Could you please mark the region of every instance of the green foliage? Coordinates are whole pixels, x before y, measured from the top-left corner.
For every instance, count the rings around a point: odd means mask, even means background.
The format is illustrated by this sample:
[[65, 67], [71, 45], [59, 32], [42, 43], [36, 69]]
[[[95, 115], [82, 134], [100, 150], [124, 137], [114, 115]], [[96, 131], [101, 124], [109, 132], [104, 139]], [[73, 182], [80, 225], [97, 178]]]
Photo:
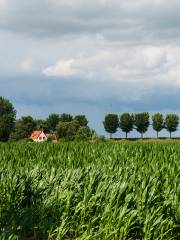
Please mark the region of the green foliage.
[[61, 115], [59, 121], [62, 122], [71, 122], [73, 120], [73, 116], [69, 114], [65, 113], [64, 113], [62, 114]]
[[25, 116], [20, 119], [16, 121], [15, 127], [15, 131], [11, 137], [13, 139], [19, 140], [22, 139], [27, 139], [32, 132], [36, 129], [36, 124], [32, 117], [30, 116]]
[[92, 137], [92, 133], [91, 129], [87, 126], [81, 126], [78, 130], [75, 135], [75, 139], [78, 140], [90, 140]]
[[125, 113], [121, 115], [120, 118], [119, 127], [120, 127], [122, 131], [126, 133], [126, 137], [127, 139], [127, 134], [133, 130], [133, 124], [134, 122], [133, 115], [130, 115], [129, 113]]
[[50, 114], [48, 118], [46, 120], [48, 126], [48, 130], [53, 132], [54, 131], [56, 130], [56, 127], [60, 120], [60, 118], [58, 114], [53, 113], [51, 114]]
[[2, 97], [0, 97], [0, 141], [7, 141], [9, 138], [11, 133], [14, 129], [15, 120], [16, 114], [16, 112], [11, 102]]
[[112, 142], [98, 143], [69, 143], [53, 144], [49, 143], [39, 144], [30, 143], [0, 144], [0, 239], [17, 239], [58, 240], [62, 239], [97, 240], [101, 239], [110, 240], [128, 240], [132, 239], [147, 240], [180, 240], [180, 227], [179, 222], [180, 216], [179, 201], [180, 143], [116, 143]]
[[34, 120], [36, 125], [36, 129], [39, 130], [44, 131], [46, 133], [50, 132], [49, 131], [49, 126], [46, 120], [41, 119], [38, 119]]
[[59, 122], [56, 128], [56, 132], [57, 136], [58, 139], [63, 138], [63, 139], [66, 138], [67, 135], [68, 123], [63, 122]]
[[179, 119], [178, 115], [174, 114], [167, 114], [165, 120], [165, 127], [170, 134], [170, 139], [171, 137], [171, 133], [177, 131], [179, 123]]
[[59, 139], [70, 140], [74, 140], [76, 134], [79, 128], [80, 127], [78, 122], [75, 120], [74, 120], [70, 122], [59, 122], [59, 125], [58, 123], [56, 130], [58, 140]]
[[119, 125], [119, 122], [118, 115], [114, 114], [108, 114], [105, 116], [104, 123], [103, 121], [104, 128], [106, 132], [110, 133], [110, 138], [111, 138], [113, 133], [116, 133]]
[[145, 112], [141, 113], [138, 113], [134, 115], [134, 124], [136, 129], [140, 134], [141, 132], [141, 137], [143, 137], [143, 133], [145, 133], [148, 129], [150, 123], [149, 120], [149, 113]]
[[77, 132], [78, 132], [78, 130], [80, 127], [79, 122], [75, 120], [72, 121], [67, 123], [68, 125], [67, 133], [66, 140], [74, 140]]
[[152, 118], [152, 123], [153, 129], [157, 132], [157, 136], [158, 138], [158, 134], [164, 127], [164, 122], [163, 115], [159, 113], [157, 113], [153, 115]]
[[78, 115], [74, 117], [74, 120], [78, 121], [80, 126], [87, 126], [88, 125], [88, 121], [85, 115]]

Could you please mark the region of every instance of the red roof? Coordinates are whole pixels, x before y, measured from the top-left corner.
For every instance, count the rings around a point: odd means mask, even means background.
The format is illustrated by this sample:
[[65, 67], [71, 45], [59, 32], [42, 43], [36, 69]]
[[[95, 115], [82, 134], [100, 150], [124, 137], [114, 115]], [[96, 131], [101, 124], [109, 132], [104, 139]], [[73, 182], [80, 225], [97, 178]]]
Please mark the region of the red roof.
[[30, 135], [30, 139], [34, 139], [32, 140], [38, 139], [40, 135], [42, 132], [43, 131], [36, 131], [32, 132], [32, 134]]

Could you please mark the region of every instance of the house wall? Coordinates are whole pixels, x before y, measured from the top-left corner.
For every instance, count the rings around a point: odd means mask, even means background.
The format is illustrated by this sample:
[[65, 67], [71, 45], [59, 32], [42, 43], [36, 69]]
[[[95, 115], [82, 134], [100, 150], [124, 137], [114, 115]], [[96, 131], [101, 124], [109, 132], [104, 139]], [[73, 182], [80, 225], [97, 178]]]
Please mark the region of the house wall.
[[36, 139], [37, 138], [32, 138], [34, 142], [42, 142], [47, 141], [47, 136], [43, 133], [45, 132], [41, 132], [38, 138]]
[[44, 132], [42, 132], [39, 137], [38, 140], [40, 142], [48, 140], [47, 139], [46, 134], [45, 136]]

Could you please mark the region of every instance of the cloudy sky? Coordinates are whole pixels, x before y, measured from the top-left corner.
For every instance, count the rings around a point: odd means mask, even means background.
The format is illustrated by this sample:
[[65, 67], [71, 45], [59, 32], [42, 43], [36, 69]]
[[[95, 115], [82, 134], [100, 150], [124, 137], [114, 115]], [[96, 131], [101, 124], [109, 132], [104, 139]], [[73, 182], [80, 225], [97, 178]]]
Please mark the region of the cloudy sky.
[[73, 114], [86, 114], [89, 118], [91, 127], [95, 128], [99, 133], [104, 134], [102, 123], [105, 114], [111, 112], [120, 114], [125, 111], [132, 112], [148, 111], [151, 113], [159, 111], [163, 113], [170, 112], [180, 113], [180, 0], [63, 0], [0, 0], [0, 94], [12, 101], [17, 110], [18, 117], [25, 115], [31, 115], [36, 118], [46, 118], [50, 112], [67, 112]]

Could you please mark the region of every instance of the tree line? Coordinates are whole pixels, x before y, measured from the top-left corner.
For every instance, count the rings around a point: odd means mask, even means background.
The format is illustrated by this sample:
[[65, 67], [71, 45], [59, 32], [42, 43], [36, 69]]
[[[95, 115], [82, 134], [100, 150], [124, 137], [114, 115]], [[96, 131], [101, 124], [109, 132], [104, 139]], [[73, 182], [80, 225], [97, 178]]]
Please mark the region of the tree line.
[[104, 127], [105, 131], [109, 133], [110, 134], [110, 138], [112, 138], [112, 134], [116, 133], [117, 132], [119, 128], [125, 133], [127, 139], [128, 133], [129, 133], [135, 129], [135, 130], [141, 134], [141, 138], [143, 138], [143, 134], [146, 133], [150, 125], [152, 125], [152, 128], [156, 131], [157, 137], [158, 139], [159, 133], [159, 132], [165, 129], [169, 132], [171, 138], [173, 132], [177, 131], [179, 123], [179, 116], [176, 114], [167, 114], [166, 116], [162, 116], [164, 115], [160, 113], [155, 113], [151, 118], [152, 121], [150, 123], [150, 116], [148, 112], [144, 112], [140, 113], [133, 114], [127, 113], [123, 113], [123, 114], [119, 116], [116, 114], [107, 114], [103, 122]]
[[[34, 119], [30, 116], [24, 116], [17, 120], [16, 119], [16, 111], [14, 107], [10, 101], [0, 96], [0, 141], [16, 140], [27, 139], [31, 133], [35, 130], [43, 130], [45, 133], [54, 134], [56, 135], [57, 139], [72, 140], [86, 140], [95, 138], [99, 138], [98, 137], [95, 131], [91, 129], [88, 125], [88, 121], [85, 115], [79, 115], [73, 116], [67, 113], [58, 114], [54, 113], [50, 114], [46, 119]], [[158, 112], [152, 116], [150, 122], [150, 116], [148, 112], [143, 112], [132, 114], [128, 113], [124, 113], [119, 116], [116, 114], [107, 114], [103, 122], [104, 127], [105, 131], [109, 133], [111, 139], [113, 134], [117, 132], [119, 128], [125, 133], [126, 139], [129, 133], [135, 129], [135, 130], [141, 134], [141, 138], [143, 138], [143, 134], [148, 131], [150, 124], [156, 132], [158, 137], [160, 130], [166, 129], [169, 133], [171, 138], [173, 132], [177, 131], [179, 123], [179, 116], [176, 114], [168, 114], [164, 116]]]
[[79, 115], [73, 116], [67, 113], [62, 113], [61, 115], [54, 113], [50, 114], [45, 120], [41, 119], [33, 119], [32, 116], [24, 116], [17, 120], [16, 119], [16, 111], [11, 102], [3, 97], [0, 97], [0, 141], [16, 140], [27, 139], [34, 130], [41, 130], [50, 135], [56, 135], [57, 139], [72, 140], [86, 140], [90, 139], [94, 136], [95, 138], [96, 134], [95, 131], [91, 129], [88, 125], [88, 121], [85, 115]]

